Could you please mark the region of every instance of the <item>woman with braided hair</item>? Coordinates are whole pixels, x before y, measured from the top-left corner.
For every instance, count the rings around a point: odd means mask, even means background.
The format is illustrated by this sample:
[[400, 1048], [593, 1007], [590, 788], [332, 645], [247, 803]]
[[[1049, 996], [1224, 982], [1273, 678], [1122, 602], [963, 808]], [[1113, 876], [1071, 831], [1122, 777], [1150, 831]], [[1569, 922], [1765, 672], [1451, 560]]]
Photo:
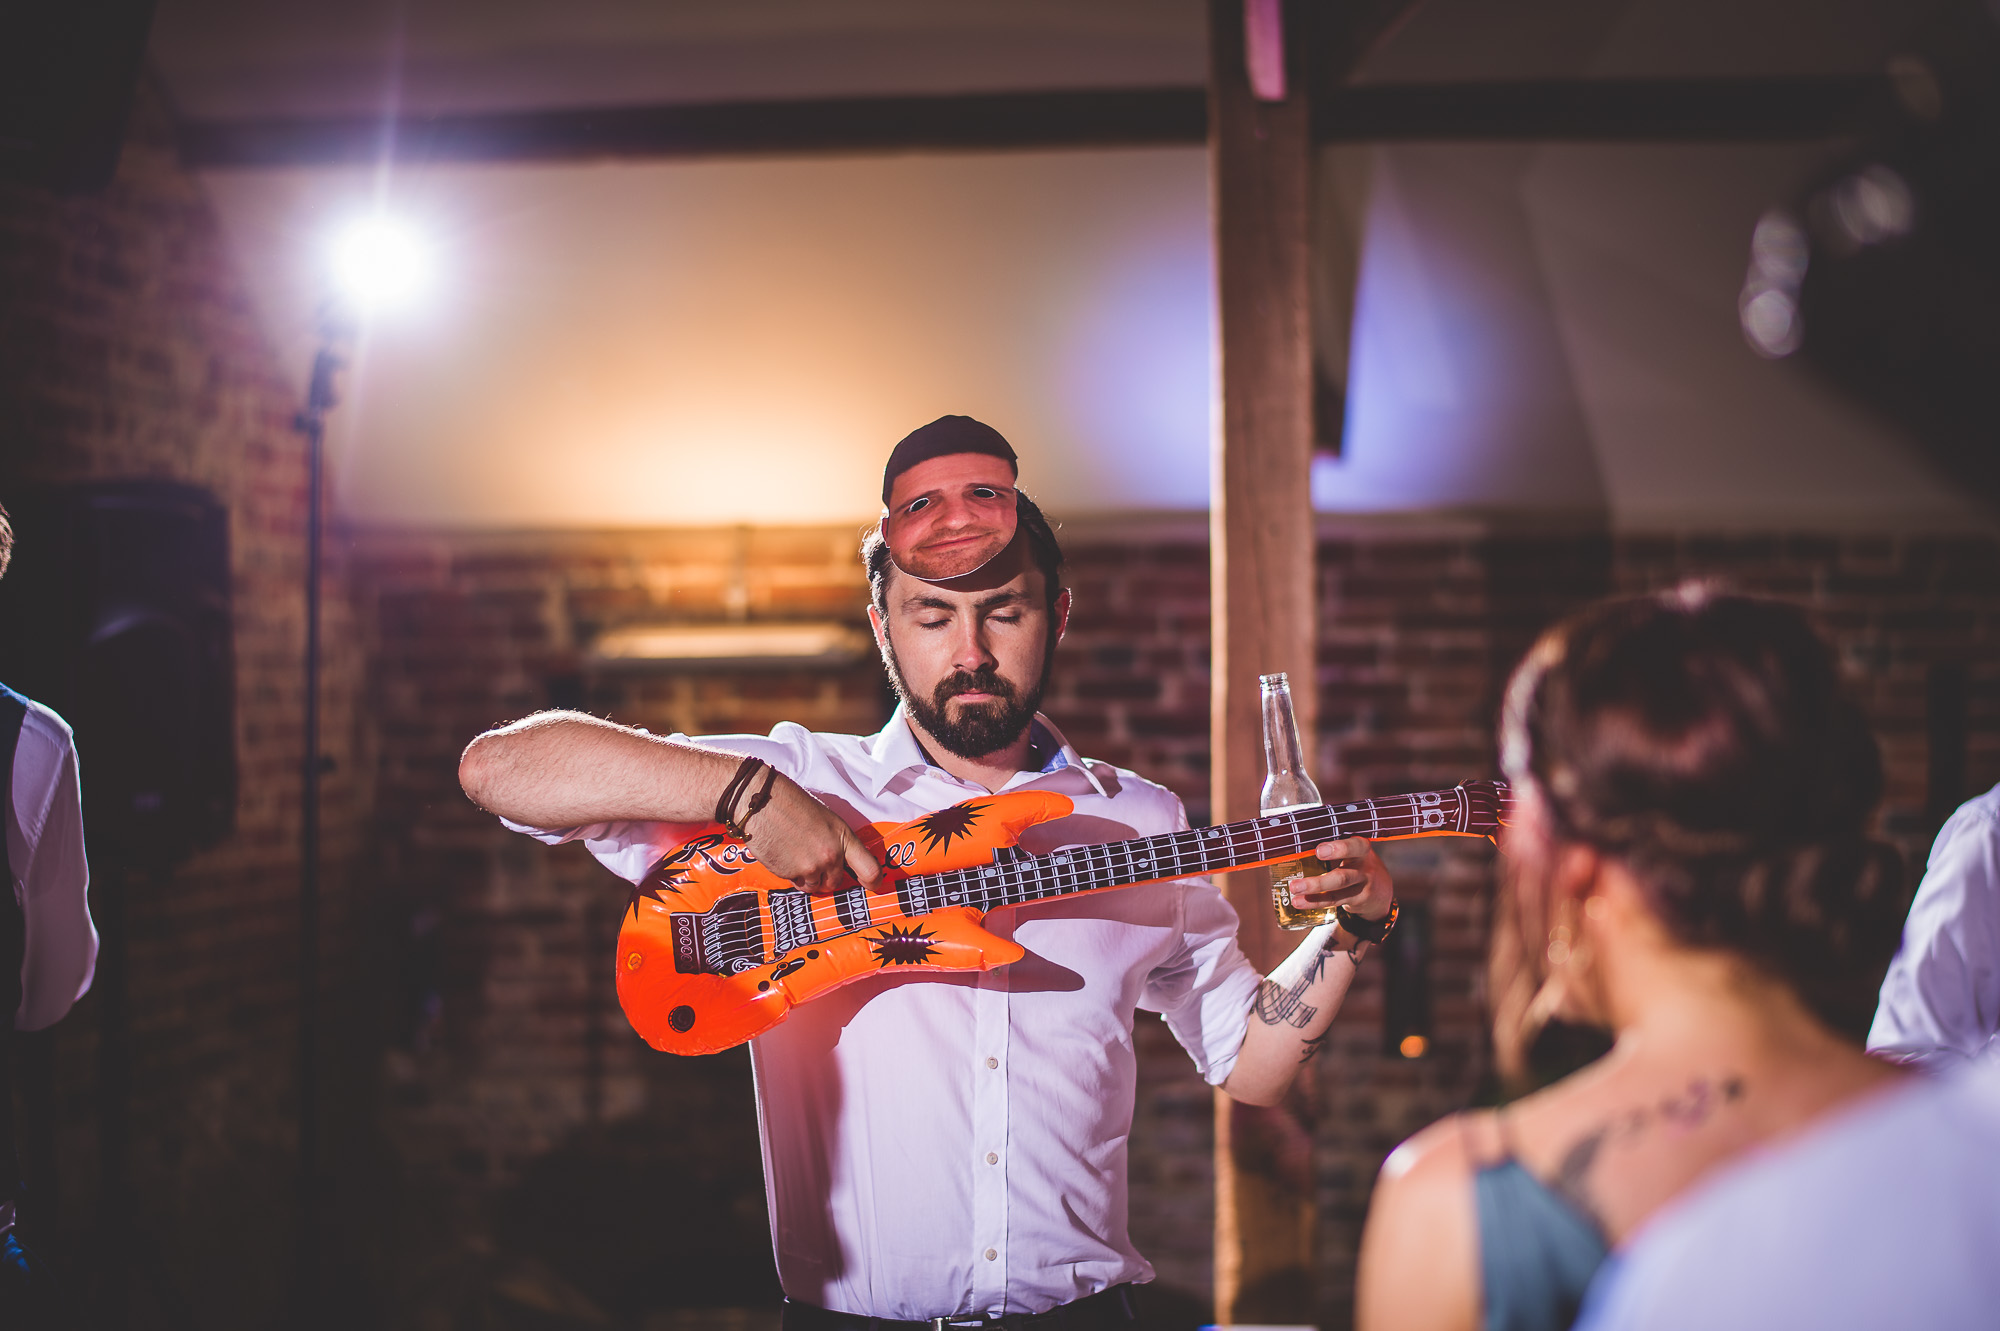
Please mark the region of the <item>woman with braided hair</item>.
[[1358, 1306], [1360, 1328], [1550, 1331], [1572, 1325], [1586, 1286], [1605, 1256], [1666, 1203], [1729, 1161], [1884, 1092], [1904, 1075], [1861, 1051], [1876, 988], [1898, 941], [1903, 899], [1901, 858], [1867, 832], [1882, 784], [1879, 752], [1860, 712], [1842, 691], [1830, 653], [1796, 609], [1693, 587], [1593, 606], [1545, 633], [1512, 677], [1500, 730], [1502, 763], [1517, 795], [1495, 914], [1491, 988], [1499, 1066], [1518, 1080], [1528, 1043], [1551, 1018], [1609, 1029], [1612, 1051], [1584, 1070], [1496, 1111], [1455, 1115], [1404, 1143], [1383, 1166], [1363, 1241]]

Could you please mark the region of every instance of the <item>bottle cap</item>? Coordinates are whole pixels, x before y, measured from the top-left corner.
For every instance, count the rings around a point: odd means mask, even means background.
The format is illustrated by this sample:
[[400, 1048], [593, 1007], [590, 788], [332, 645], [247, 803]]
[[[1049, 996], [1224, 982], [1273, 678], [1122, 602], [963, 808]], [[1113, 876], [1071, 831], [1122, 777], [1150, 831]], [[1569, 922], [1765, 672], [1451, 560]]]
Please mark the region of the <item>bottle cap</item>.
[[1273, 674], [1264, 674], [1259, 676], [1260, 686], [1269, 687], [1280, 685], [1288, 685], [1288, 675], [1285, 671]]

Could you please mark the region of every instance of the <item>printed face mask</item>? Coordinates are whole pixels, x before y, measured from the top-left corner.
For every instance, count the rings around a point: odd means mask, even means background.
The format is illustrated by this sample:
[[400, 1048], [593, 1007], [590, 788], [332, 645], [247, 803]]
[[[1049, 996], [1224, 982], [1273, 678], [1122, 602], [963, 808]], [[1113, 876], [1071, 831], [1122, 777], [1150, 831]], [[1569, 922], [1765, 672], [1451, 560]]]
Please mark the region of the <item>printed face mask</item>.
[[1017, 528], [1016, 496], [1011, 467], [1004, 460], [977, 454], [954, 454], [920, 463], [895, 479], [889, 510], [883, 520], [883, 534], [897, 568], [920, 580], [937, 582], [965, 576], [987, 565], [1012, 542]]

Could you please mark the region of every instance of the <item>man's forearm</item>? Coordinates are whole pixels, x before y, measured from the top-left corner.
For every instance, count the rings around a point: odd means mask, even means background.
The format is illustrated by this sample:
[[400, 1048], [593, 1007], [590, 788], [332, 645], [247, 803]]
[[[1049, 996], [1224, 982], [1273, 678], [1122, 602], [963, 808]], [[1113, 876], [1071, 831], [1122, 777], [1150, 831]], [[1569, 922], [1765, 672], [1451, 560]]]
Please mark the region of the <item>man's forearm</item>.
[[1251, 1104], [1272, 1104], [1282, 1097], [1296, 1076], [1299, 1068], [1318, 1054], [1369, 944], [1354, 941], [1329, 923], [1311, 931], [1294, 952], [1261, 982], [1250, 1014], [1248, 1030], [1236, 1064], [1222, 1088], [1235, 1098]]
[[462, 756], [458, 775], [469, 798], [486, 810], [528, 826], [557, 828], [615, 820], [703, 821], [712, 817], [717, 799], [742, 760], [736, 755], [669, 741], [576, 712], [543, 712], [476, 737]]

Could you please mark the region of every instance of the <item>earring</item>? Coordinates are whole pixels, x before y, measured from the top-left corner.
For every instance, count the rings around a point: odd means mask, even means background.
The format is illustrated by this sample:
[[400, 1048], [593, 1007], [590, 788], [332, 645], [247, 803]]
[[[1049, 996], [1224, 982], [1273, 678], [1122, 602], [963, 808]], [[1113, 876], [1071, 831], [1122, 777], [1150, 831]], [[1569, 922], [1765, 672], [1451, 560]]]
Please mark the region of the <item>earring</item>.
[[1583, 996], [1584, 980], [1591, 958], [1590, 948], [1581, 926], [1580, 914], [1576, 901], [1571, 899], [1563, 903], [1559, 920], [1550, 928], [1544, 955], [1547, 965], [1545, 978], [1528, 1005], [1527, 1016], [1531, 1029], [1537, 1029], [1559, 1016]]

